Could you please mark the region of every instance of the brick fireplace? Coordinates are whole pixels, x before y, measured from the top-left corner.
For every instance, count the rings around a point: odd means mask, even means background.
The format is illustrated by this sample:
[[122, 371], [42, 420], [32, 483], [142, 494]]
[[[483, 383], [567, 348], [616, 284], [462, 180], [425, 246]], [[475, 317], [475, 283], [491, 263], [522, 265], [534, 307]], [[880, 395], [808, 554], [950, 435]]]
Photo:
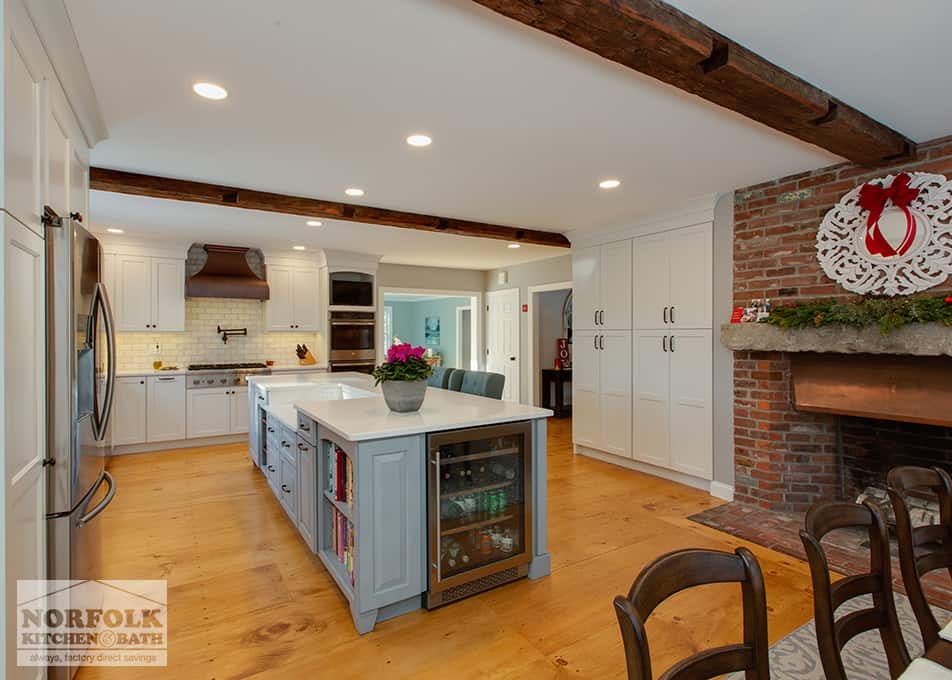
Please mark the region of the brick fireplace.
[[[735, 499], [773, 510], [801, 511], [820, 498], [854, 497], [865, 485], [882, 483], [886, 469], [900, 463], [952, 465], [952, 428], [802, 411], [795, 408], [792, 394], [791, 353], [776, 351], [734, 351], [734, 377]], [[815, 236], [824, 214], [849, 190], [869, 180], [897, 171], [932, 172], [952, 176], [952, 136], [920, 145], [916, 159], [899, 165], [871, 169], [846, 163], [753, 186], [735, 192], [733, 297], [735, 306], [743, 306], [756, 298], [770, 298], [774, 304], [834, 297], [847, 298], [853, 296], [826, 277], [816, 259]], [[932, 292], [952, 292], [952, 281]], [[948, 397], [952, 411], [952, 386]]]

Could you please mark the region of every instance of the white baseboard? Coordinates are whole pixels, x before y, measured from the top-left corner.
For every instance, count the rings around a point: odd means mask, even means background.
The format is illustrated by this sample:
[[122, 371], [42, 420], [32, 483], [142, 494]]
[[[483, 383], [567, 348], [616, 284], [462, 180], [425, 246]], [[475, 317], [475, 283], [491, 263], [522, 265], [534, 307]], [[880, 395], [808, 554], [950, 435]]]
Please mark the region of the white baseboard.
[[634, 460], [575, 444], [575, 453], [622, 467], [665, 479], [713, 494], [711, 490], [712, 482], [707, 480], [639, 461]]
[[716, 481], [710, 481], [710, 493], [713, 497], [730, 502], [734, 500], [734, 487], [731, 485]]
[[248, 434], [240, 434], [210, 437], [176, 440], [160, 442], [113, 446], [110, 455], [122, 455], [154, 452], [174, 449], [248, 442]]

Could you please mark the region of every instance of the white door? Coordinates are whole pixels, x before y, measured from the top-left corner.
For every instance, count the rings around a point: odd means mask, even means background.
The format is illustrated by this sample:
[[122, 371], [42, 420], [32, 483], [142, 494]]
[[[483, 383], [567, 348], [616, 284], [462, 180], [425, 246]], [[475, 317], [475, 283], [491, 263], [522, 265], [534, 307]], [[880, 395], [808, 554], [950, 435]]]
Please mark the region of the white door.
[[631, 333], [627, 331], [603, 331], [598, 338], [599, 386], [599, 398], [601, 434], [599, 448], [613, 454], [631, 458]]
[[520, 373], [519, 292], [517, 288], [499, 291], [492, 291], [487, 294], [488, 303], [487, 324], [488, 330], [487, 365], [488, 371], [502, 374], [506, 377], [502, 399], [509, 401], [520, 401]]
[[582, 249], [573, 249], [573, 321], [576, 330], [593, 329], [598, 326], [597, 312], [598, 308], [600, 276], [599, 272], [600, 252], [599, 246]]
[[[5, 540], [2, 550], [4, 557], [5, 621], [12, 627], [16, 621], [17, 583], [19, 579], [46, 579], [46, 500], [43, 461], [45, 454], [45, 296], [43, 239], [7, 214], [3, 216], [4, 284], [4, 342], [3, 346], [4, 442], [3, 464]], [[0, 671], [0, 676], [14, 680], [45, 678], [45, 668], [17, 667], [15, 637], [12, 631], [5, 636], [6, 668]]]
[[20, 41], [16, 25], [12, 22], [18, 20], [20, 16], [10, 16], [12, 26], [6, 36], [4, 73], [4, 124], [3, 178], [5, 185], [4, 206], [8, 212], [33, 228], [38, 228], [40, 192], [40, 84], [39, 71], [35, 64], [31, 64]]
[[151, 258], [152, 293], [153, 307], [153, 328], [158, 331], [175, 332], [185, 332], [185, 299], [184, 295], [185, 275], [185, 262], [179, 259]]
[[666, 327], [667, 312], [665, 308], [669, 306], [669, 256], [668, 235], [664, 233], [633, 239], [633, 320], [635, 329], [657, 329]]
[[187, 390], [187, 438], [194, 438], [225, 435], [229, 434], [231, 430], [231, 415], [232, 407], [231, 388], [205, 388]]
[[601, 252], [599, 298], [599, 328], [618, 330], [630, 330], [632, 309], [632, 242], [628, 240], [601, 246]]
[[712, 479], [713, 452], [712, 447], [712, 331], [699, 330], [695, 331], [680, 331], [670, 337], [670, 464], [675, 470], [706, 479]]
[[147, 413], [147, 442], [155, 442], [185, 439], [187, 434], [186, 423], [186, 376], [156, 376], [148, 378]]
[[292, 272], [290, 267], [278, 265], [268, 265], [267, 270], [267, 276], [270, 292], [270, 296], [267, 302], [267, 329], [273, 331], [287, 331], [293, 329], [293, 316], [292, 293], [293, 289]]
[[315, 332], [319, 330], [318, 295], [318, 289], [319, 273], [317, 269], [301, 268], [292, 269], [292, 319], [296, 330]]
[[236, 434], [247, 433], [249, 430], [249, 410], [248, 406], [249, 392], [248, 387], [236, 387], [231, 390], [231, 400], [230, 429], [231, 433]]
[[145, 377], [124, 377], [116, 379], [110, 432], [113, 445], [140, 444], [146, 442], [147, 432], [147, 389]]
[[669, 466], [669, 369], [668, 334], [664, 329], [655, 331], [643, 331], [634, 333], [633, 352], [633, 459], [665, 467]]
[[572, 424], [573, 442], [583, 446], [597, 448], [600, 428], [599, 405], [599, 352], [597, 344], [599, 335], [596, 331], [583, 330], [574, 333], [572, 348], [573, 367], [572, 374]]
[[707, 329], [712, 327], [712, 224], [705, 224], [669, 232], [670, 258], [670, 276], [669, 319], [673, 328], [684, 329]]
[[115, 322], [118, 331], [148, 331], [152, 329], [152, 322], [151, 263], [148, 257], [118, 254], [115, 260], [115, 293], [113, 297], [115, 308]]

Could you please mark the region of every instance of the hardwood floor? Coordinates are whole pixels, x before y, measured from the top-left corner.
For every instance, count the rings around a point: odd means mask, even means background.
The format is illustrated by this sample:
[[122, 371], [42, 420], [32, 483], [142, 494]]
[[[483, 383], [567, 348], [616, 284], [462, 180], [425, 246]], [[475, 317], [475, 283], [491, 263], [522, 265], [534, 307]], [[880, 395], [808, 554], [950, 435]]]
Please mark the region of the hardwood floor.
[[[686, 519], [690, 514], [720, 502], [699, 491], [572, 454], [569, 420], [549, 421], [549, 541], [553, 570], [551, 576], [537, 581], [523, 580], [432, 612], [420, 611], [378, 625], [372, 634], [357, 636], [345, 601], [317, 558], [310, 553], [248, 458], [245, 445], [229, 445], [117, 457], [108, 466], [119, 486], [116, 498], [102, 519], [108, 542], [105, 578], [159, 578], [169, 580], [169, 667], [160, 669], [85, 668], [78, 680], [125, 678], [442, 678], [624, 678], [624, 654], [611, 603], [613, 595], [626, 592], [637, 572], [658, 554], [687, 546], [732, 550], [744, 542]], [[740, 587], [707, 586], [671, 598], [649, 621], [649, 635], [656, 672], [697, 649], [740, 640]], [[761, 563], [766, 578], [771, 643], [811, 618], [812, 603], [806, 563], [749, 543]]]

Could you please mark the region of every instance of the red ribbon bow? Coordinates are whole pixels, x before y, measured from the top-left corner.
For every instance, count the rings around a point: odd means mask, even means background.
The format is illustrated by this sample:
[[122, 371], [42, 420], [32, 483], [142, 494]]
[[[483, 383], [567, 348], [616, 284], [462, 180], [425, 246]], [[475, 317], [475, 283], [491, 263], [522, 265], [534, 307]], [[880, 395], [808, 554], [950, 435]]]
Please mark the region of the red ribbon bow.
[[[897, 175], [889, 188], [867, 183], [861, 188], [859, 196], [859, 206], [869, 212], [865, 241], [867, 249], [872, 255], [890, 256], [906, 253], [913, 243], [916, 233], [916, 223], [908, 207], [919, 195], [919, 189], [909, 187], [910, 177], [906, 172]], [[905, 214], [907, 225], [905, 237], [898, 248], [893, 248], [881, 233], [878, 223], [886, 204], [890, 199], [894, 206], [903, 210]]]

